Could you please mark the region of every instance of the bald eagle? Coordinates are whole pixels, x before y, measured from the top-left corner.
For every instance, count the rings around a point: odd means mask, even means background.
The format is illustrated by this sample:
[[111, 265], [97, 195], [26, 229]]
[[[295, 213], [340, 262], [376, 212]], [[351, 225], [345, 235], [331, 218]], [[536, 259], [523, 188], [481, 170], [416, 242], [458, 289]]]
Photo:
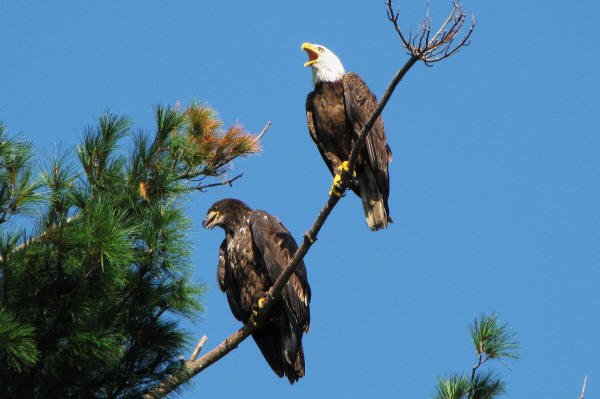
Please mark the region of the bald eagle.
[[[306, 101], [307, 122], [311, 137], [332, 174], [339, 174], [347, 164], [350, 153], [358, 134], [377, 105], [376, 97], [356, 73], [346, 73], [341, 61], [332, 51], [321, 45], [308, 43], [303, 43], [301, 49], [307, 52], [309, 59], [304, 65], [312, 67], [312, 79], [315, 90], [308, 94]], [[350, 187], [362, 200], [366, 221], [371, 230], [386, 228], [388, 222], [392, 222], [388, 209], [389, 186], [388, 164], [392, 159], [391, 150], [387, 143], [383, 122], [379, 116], [365, 139], [365, 144], [359, 155], [356, 168], [356, 179]], [[334, 180], [333, 194], [337, 194]]]
[[[211, 229], [219, 225], [225, 232], [225, 239], [220, 246], [217, 274], [218, 284], [221, 290], [226, 293], [230, 308], [235, 318], [244, 323], [248, 322], [256, 305], [274, 283], [288, 263], [298, 247], [292, 235], [277, 218], [261, 210], [253, 210], [244, 203], [236, 199], [223, 199], [213, 204], [209, 209], [203, 223], [204, 227]], [[284, 288], [280, 299], [271, 311], [268, 321], [251, 335], [273, 371], [280, 377], [287, 376], [291, 385], [306, 374], [302, 341], [302, 335], [309, 331], [310, 317], [309, 306], [311, 295], [304, 263], [301, 261]]]

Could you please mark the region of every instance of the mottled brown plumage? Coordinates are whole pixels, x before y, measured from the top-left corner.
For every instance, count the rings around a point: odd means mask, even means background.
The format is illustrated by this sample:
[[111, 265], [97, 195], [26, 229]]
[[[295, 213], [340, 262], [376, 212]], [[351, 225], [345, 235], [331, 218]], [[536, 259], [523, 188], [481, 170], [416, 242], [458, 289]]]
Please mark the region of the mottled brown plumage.
[[[356, 73], [346, 73], [341, 63], [335, 54], [323, 46], [307, 43], [301, 46], [309, 55], [309, 60], [305, 65], [312, 67], [314, 90], [308, 94], [306, 102], [307, 123], [311, 137], [332, 174], [336, 174], [342, 162], [348, 160], [350, 153], [358, 134], [377, 105], [377, 99], [361, 78]], [[350, 188], [361, 198], [367, 222], [372, 231], [387, 227], [387, 223], [391, 221], [388, 205], [389, 189], [389, 180], [388, 165], [392, 158], [391, 150], [388, 146], [382, 118], [378, 117], [366, 138], [364, 146], [358, 157], [356, 168], [356, 183]]]
[[[220, 245], [217, 276], [219, 287], [226, 294], [233, 315], [244, 324], [248, 322], [258, 301], [273, 284], [287, 264], [296, 250], [297, 245], [291, 234], [278, 219], [264, 211], [251, 209], [241, 201], [234, 199], [224, 199], [213, 204], [209, 210], [203, 224], [210, 229], [217, 225], [225, 230], [225, 239]], [[284, 289], [281, 298], [275, 305], [267, 322], [252, 335], [263, 355], [274, 372], [280, 377], [286, 376], [292, 384], [305, 374], [304, 355], [302, 345], [302, 334], [308, 332], [310, 321], [309, 303], [311, 294], [304, 264], [300, 262]]]

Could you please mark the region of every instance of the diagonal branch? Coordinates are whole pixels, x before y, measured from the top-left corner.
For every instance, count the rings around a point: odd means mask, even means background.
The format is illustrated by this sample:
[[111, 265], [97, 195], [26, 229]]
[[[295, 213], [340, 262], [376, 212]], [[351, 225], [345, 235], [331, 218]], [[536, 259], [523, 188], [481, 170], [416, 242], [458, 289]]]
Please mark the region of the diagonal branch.
[[[172, 376], [144, 395], [145, 399], [161, 398], [181, 385], [226, 355], [234, 349], [264, 323], [268, 319], [270, 311], [298, 264], [304, 257], [316, 240], [320, 230], [341, 197], [330, 196], [307, 233], [304, 234], [302, 243], [290, 260], [286, 267], [266, 294], [264, 305], [255, 319], [255, 325], [251, 321], [223, 341], [215, 348], [198, 359], [185, 364], [177, 375]], [[425, 40], [425, 44], [420, 47], [411, 46], [411, 37], [406, 39], [397, 24], [398, 14], [393, 11], [391, 0], [387, 0], [388, 18], [394, 25], [405, 47], [411, 51], [411, 56], [405, 64], [394, 76], [371, 115], [358, 134], [349, 157], [349, 171], [345, 171], [342, 175], [341, 187], [345, 190], [353, 177], [351, 172], [355, 168], [358, 156], [363, 147], [366, 136], [386, 105], [397, 85], [412, 66], [420, 59], [426, 63], [438, 61], [455, 53], [460, 47], [468, 45], [467, 41], [476, 24], [474, 18], [471, 29], [455, 49], [450, 48], [452, 41], [461, 29], [464, 16], [462, 8], [455, 4], [452, 12], [433, 39], [429, 41], [430, 19], [428, 13], [422, 28], [420, 41]], [[441, 48], [442, 55], [436, 59], [427, 58], [431, 51]], [[455, 21], [447, 32], [446, 27], [451, 20]], [[413, 46], [417, 39], [412, 39]]]
[[[275, 298], [279, 297], [285, 285], [293, 273], [297, 265], [304, 257], [317, 238], [319, 232], [328, 217], [340, 199], [340, 197], [330, 196], [311, 227], [304, 235], [302, 243], [293, 256], [286, 267], [266, 295], [266, 300], [263, 307], [259, 312], [255, 325], [249, 322], [205, 355], [194, 361], [185, 365], [179, 374], [168, 379], [148, 393], [143, 396], [147, 399], [161, 398], [223, 357], [237, 346], [265, 322], [275, 302]], [[398, 83], [419, 58], [411, 57], [407, 62], [395, 75], [368, 121], [364, 125], [353, 147], [349, 160], [349, 169], [353, 170], [357, 160], [358, 154], [362, 148], [367, 134], [387, 103]], [[342, 186], [346, 188], [352, 177], [352, 173], [346, 172], [342, 176]]]

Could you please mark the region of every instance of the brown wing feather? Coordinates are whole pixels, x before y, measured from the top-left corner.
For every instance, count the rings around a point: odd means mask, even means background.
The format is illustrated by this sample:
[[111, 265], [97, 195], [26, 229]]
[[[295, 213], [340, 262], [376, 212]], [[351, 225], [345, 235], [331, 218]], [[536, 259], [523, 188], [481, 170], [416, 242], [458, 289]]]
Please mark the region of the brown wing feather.
[[237, 285], [231, 275], [231, 271], [229, 267], [226, 250], [227, 248], [227, 243], [224, 239], [219, 249], [219, 256], [217, 272], [217, 279], [219, 287], [222, 292], [226, 293], [227, 299], [234, 317], [243, 322], [247, 317], [242, 310], [240, 295], [240, 291]]
[[[348, 73], [343, 77], [344, 89], [344, 97], [346, 108], [346, 113], [356, 133], [360, 132], [365, 123], [377, 106], [377, 100], [375, 96], [361, 78], [356, 73]], [[379, 189], [380, 189], [387, 206], [387, 200], [389, 196], [389, 182], [388, 165], [392, 159], [391, 148], [388, 146], [382, 118], [378, 117], [365, 140], [365, 149], [368, 156], [368, 162], [375, 175]]]
[[327, 156], [326, 151], [320, 138], [317, 132], [315, 127], [314, 110], [313, 111], [314, 103], [315, 92], [310, 92], [307, 97], [305, 106], [307, 115], [307, 123], [309, 131], [311, 138], [316, 145], [325, 163], [328, 167], [331, 173], [334, 174], [334, 166], [331, 159]]
[[[272, 284], [274, 283], [288, 263], [298, 247], [290, 232], [284, 227], [278, 219], [263, 211], [254, 210], [250, 218], [250, 224], [254, 243], [262, 256]], [[284, 300], [295, 316], [295, 322], [302, 331], [307, 332], [310, 324], [310, 315], [309, 306], [311, 293], [308, 283], [306, 269], [304, 263], [300, 262], [284, 289], [282, 295]]]
[[227, 244], [225, 239], [221, 244], [219, 249], [219, 253], [217, 273], [217, 279], [219, 287], [222, 292], [226, 292], [227, 287], [226, 278], [226, 265], [227, 261], [226, 256], [226, 250]]

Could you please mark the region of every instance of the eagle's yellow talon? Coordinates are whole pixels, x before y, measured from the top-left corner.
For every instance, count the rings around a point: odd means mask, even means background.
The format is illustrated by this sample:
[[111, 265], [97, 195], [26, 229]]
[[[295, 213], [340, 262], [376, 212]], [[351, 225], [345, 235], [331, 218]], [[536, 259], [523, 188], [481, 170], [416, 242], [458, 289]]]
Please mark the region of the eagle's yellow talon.
[[343, 195], [335, 188], [333, 186], [328, 195], [331, 196], [341, 197]]
[[[340, 175], [345, 171], [350, 171], [349, 167], [349, 163], [348, 161], [344, 161], [338, 168], [338, 171]], [[357, 171], [353, 170], [352, 173], [355, 178], [356, 176], [356, 172]]]
[[258, 307], [262, 309], [264, 306], [265, 301], [266, 303], [266, 299], [265, 297], [261, 297], [260, 299], [259, 297], [258, 303]]
[[257, 322], [256, 319], [258, 315], [258, 313], [256, 309], [253, 309], [250, 316], [249, 321], [252, 325], [256, 326]]
[[342, 179], [340, 174], [336, 174], [333, 181], [331, 191], [330, 189], [329, 196], [333, 196], [340, 197], [342, 196], [342, 190], [341, 181]]

